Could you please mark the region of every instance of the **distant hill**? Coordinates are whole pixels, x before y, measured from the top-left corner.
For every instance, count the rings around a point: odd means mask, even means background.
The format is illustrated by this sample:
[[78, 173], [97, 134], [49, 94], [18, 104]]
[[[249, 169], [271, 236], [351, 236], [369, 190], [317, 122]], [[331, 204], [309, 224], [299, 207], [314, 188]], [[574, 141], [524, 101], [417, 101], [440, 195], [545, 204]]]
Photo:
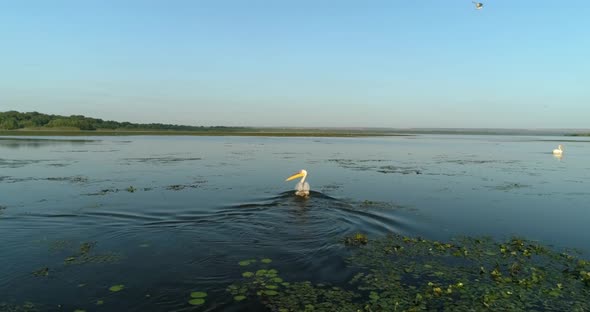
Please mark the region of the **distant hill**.
[[5, 112], [0, 112], [0, 129], [6, 130], [29, 129], [62, 130], [66, 129], [77, 130], [162, 130], [188, 131], [221, 130], [240, 129], [238, 128], [218, 126], [214, 127], [193, 126], [169, 124], [155, 123], [144, 124], [140, 123], [120, 122], [88, 117], [81, 115], [62, 116], [60, 115], [51, 115], [35, 112], [29, 112], [23, 113], [16, 111], [9, 111]]

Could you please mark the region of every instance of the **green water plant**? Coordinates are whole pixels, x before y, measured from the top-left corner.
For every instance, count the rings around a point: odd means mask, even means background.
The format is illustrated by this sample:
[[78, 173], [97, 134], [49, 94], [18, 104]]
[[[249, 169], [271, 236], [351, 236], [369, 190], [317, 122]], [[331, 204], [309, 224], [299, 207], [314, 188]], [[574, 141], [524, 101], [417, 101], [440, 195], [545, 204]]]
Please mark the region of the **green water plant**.
[[36, 305], [31, 302], [25, 302], [21, 305], [5, 303], [4, 302], [0, 302], [0, 312], [33, 312], [42, 311]]
[[366, 245], [368, 242], [368, 238], [366, 234], [360, 233], [355, 233], [355, 234], [348, 236], [344, 237], [343, 241], [346, 246], [359, 246]]
[[117, 284], [119, 285], [114, 285], [109, 288], [110, 291], [113, 292], [118, 292], [124, 289], [126, 287], [122, 284]]
[[207, 297], [207, 293], [198, 291], [199, 292], [191, 292], [189, 301], [187, 302], [191, 305], [200, 305], [204, 304], [206, 300], [204, 299]]
[[258, 261], [255, 259], [249, 259], [247, 260], [243, 260], [238, 263], [241, 266], [247, 266], [251, 264], [255, 263]]
[[500, 242], [487, 238], [464, 237], [447, 242], [394, 235], [367, 241], [363, 248], [351, 249], [351, 255], [346, 259], [351, 272], [356, 272], [350, 280], [338, 287], [304, 281], [284, 282], [275, 269], [261, 268], [230, 285], [226, 290], [240, 301], [249, 298], [257, 300], [272, 311], [477, 311], [590, 311], [590, 261], [581, 259], [579, 255], [570, 251], [560, 252], [532, 241], [519, 238], [513, 238]]
[[44, 267], [44, 268], [39, 269], [31, 273], [35, 276], [38, 277], [47, 277], [49, 274], [49, 269], [48, 267]]
[[[95, 263], [114, 263], [120, 261], [123, 255], [116, 253], [112, 252], [108, 252], [99, 254], [94, 253], [93, 251], [97, 243], [95, 242], [83, 242], [79, 247], [77, 251], [64, 259], [64, 263], [68, 265], [76, 264]], [[71, 245], [64, 245], [59, 249], [69, 249]]]

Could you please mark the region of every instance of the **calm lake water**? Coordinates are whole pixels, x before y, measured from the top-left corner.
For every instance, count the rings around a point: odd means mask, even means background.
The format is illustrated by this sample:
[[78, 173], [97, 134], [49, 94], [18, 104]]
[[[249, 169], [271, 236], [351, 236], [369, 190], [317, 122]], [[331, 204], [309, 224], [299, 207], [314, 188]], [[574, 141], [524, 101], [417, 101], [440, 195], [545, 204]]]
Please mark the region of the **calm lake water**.
[[[423, 135], [417, 136], [370, 138], [179, 137], [90, 137], [83, 140], [66, 138], [2, 138], [0, 144], [0, 302], [20, 304], [28, 300], [48, 311], [100, 310], [105, 311], [237, 311], [255, 308], [249, 303], [235, 303], [224, 289], [244, 271], [238, 264], [239, 260], [269, 258], [285, 279], [341, 283], [351, 278], [345, 263], [346, 248], [341, 241], [344, 236], [357, 232], [367, 233], [371, 239], [391, 233], [445, 240], [462, 235], [483, 235], [501, 239], [516, 235], [560, 248], [579, 248], [585, 256], [590, 254], [588, 227], [590, 220], [590, 140], [557, 137]], [[285, 182], [285, 177], [306, 168], [313, 193], [307, 200], [295, 197], [293, 190], [296, 181]], [[207, 302], [198, 308], [187, 304], [191, 290], [208, 292]], [[564, 158], [558, 159], [550, 153], [559, 144], [564, 144]], [[110, 292], [109, 286], [124, 284], [124, 291]]]

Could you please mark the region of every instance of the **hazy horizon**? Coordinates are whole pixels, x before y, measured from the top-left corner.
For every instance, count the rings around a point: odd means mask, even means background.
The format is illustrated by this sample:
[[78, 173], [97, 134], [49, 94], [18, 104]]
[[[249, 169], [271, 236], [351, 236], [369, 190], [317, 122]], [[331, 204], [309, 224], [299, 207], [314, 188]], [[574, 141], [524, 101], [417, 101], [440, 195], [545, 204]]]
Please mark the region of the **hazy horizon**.
[[374, 1], [366, 3], [351, 1], [302, 1], [295, 3], [271, 3], [264, 1], [125, 1], [82, 2], [59, 1], [30, 3], [6, 2], [0, 11], [2, 47], [0, 86], [0, 110], [34, 111], [60, 115], [82, 115], [104, 119], [142, 123], [164, 123], [202, 126], [384, 128], [545, 129], [588, 129], [590, 112], [590, 65], [589, 4], [585, 1], [556, 2], [552, 1], [518, 2], [505, 0], [485, 1], [483, 10], [476, 10], [470, 0], [441, 2]]

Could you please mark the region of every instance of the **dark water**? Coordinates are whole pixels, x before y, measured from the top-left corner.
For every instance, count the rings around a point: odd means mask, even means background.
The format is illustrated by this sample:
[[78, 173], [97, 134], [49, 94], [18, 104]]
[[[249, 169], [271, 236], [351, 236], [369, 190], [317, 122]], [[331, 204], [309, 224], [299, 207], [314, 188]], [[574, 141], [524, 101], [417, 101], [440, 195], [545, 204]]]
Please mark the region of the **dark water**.
[[[252, 258], [270, 258], [286, 279], [340, 283], [349, 279], [352, 274], [345, 265], [346, 248], [341, 243], [343, 236], [360, 231], [374, 237], [392, 233], [445, 240], [459, 235], [486, 235], [501, 238], [517, 235], [559, 247], [579, 248], [588, 256], [590, 247], [587, 230], [590, 219], [590, 140], [565, 142], [563, 137], [475, 136], [426, 136], [381, 138], [161, 137], [89, 138], [85, 140], [9, 139], [0, 139], [0, 302], [19, 304], [29, 300], [46, 310], [71, 311], [76, 309], [112, 311], [235, 311], [260, 308], [235, 303], [224, 289], [243, 272], [237, 262]], [[308, 200], [293, 196], [293, 182], [284, 182], [285, 178], [305, 167], [313, 192]], [[204, 306], [192, 307], [187, 303], [190, 291], [206, 291], [209, 295]], [[550, 153], [560, 143], [566, 151], [560, 160]], [[109, 287], [122, 283], [126, 288], [120, 292], [110, 292]], [[48, 275], [32, 273], [47, 268]]]

